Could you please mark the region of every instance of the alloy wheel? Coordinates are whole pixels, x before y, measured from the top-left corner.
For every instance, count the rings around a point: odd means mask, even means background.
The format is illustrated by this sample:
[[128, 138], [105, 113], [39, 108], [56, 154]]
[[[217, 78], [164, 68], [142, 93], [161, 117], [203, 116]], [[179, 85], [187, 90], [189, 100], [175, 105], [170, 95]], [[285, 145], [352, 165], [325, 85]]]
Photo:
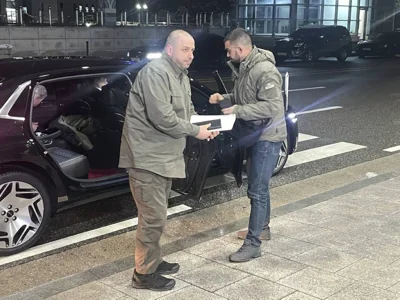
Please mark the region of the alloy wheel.
[[282, 144], [278, 158], [278, 160], [276, 166], [274, 170], [274, 175], [275, 175], [281, 171], [284, 167], [286, 163], [288, 158], [288, 154], [287, 139], [284, 140]]
[[44, 202], [41, 195], [38, 190], [28, 183], [17, 181], [11, 181], [0, 185], [0, 249], [11, 249], [26, 243], [33, 238], [42, 224], [44, 213]]

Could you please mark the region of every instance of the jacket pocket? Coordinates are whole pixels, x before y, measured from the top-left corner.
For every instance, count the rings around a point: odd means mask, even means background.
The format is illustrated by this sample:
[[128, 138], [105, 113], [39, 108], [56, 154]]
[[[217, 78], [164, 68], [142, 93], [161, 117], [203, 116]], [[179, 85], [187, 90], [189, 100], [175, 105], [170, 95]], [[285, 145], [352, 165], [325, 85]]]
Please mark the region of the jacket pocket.
[[154, 179], [157, 175], [145, 170], [130, 168], [129, 171], [129, 175], [134, 178], [134, 181], [140, 181], [140, 182], [149, 184], [153, 182]]

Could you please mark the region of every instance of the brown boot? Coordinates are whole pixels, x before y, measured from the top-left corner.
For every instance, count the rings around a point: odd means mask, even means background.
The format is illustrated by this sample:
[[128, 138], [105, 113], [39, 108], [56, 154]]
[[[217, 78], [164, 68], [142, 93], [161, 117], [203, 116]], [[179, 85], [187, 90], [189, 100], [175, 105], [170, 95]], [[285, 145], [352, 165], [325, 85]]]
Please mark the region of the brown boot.
[[[270, 240], [271, 238], [270, 229], [268, 228], [262, 231], [260, 235], [260, 240]], [[237, 237], [240, 239], [245, 240], [246, 236], [247, 236], [248, 230], [244, 230], [242, 231], [238, 231], [237, 233]]]

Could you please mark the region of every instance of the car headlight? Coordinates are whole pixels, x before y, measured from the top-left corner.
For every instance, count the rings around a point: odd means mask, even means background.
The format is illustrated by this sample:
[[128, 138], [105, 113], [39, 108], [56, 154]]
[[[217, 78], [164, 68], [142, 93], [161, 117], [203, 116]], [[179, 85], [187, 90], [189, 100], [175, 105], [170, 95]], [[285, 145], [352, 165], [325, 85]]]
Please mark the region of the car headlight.
[[290, 113], [289, 112], [288, 117], [293, 123], [296, 123], [297, 122], [297, 118], [295, 113]]
[[147, 59], [156, 59], [161, 57], [161, 53], [160, 52], [157, 52], [153, 53], [148, 53], [146, 56]]
[[127, 57], [130, 57], [130, 52], [127, 52]]

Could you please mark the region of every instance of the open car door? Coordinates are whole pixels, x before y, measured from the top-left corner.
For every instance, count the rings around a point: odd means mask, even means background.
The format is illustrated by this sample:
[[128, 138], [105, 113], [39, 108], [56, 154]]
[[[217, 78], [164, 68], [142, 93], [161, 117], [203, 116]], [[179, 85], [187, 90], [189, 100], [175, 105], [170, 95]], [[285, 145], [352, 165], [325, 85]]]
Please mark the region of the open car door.
[[197, 201], [200, 200], [207, 177], [210, 166], [217, 151], [217, 142], [214, 140], [206, 141], [208, 140], [199, 140], [193, 137], [188, 137], [186, 143], [184, 154], [186, 169], [186, 178], [180, 179], [173, 179], [172, 188], [175, 192], [185, 195], [189, 195], [190, 199]]
[[[284, 167], [287, 161], [289, 155], [295, 152], [297, 148], [298, 138], [298, 129], [296, 113], [294, 109], [289, 104], [289, 74], [286, 72], [284, 80], [284, 90], [282, 91], [284, 103], [285, 115], [287, 131], [287, 137], [283, 143], [280, 152], [277, 164], [274, 169], [273, 175], [277, 175]], [[237, 156], [233, 155], [231, 165], [231, 172], [235, 178], [239, 187], [242, 183], [241, 176], [243, 169], [243, 165], [237, 160]], [[217, 84], [218, 88], [220, 94], [226, 94], [227, 90], [223, 81], [220, 76], [218, 71], [214, 71], [213, 74]], [[234, 143], [234, 138], [231, 143]], [[233, 145], [228, 145], [231, 147]]]

